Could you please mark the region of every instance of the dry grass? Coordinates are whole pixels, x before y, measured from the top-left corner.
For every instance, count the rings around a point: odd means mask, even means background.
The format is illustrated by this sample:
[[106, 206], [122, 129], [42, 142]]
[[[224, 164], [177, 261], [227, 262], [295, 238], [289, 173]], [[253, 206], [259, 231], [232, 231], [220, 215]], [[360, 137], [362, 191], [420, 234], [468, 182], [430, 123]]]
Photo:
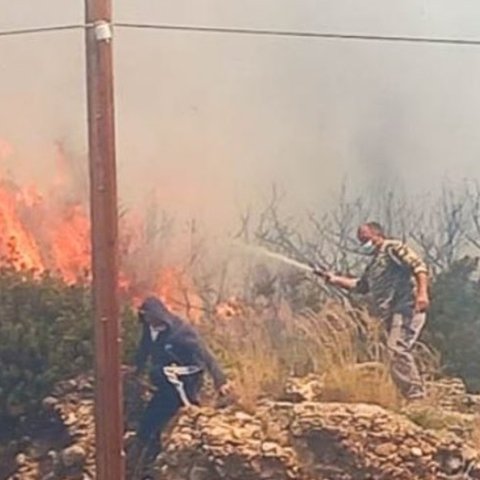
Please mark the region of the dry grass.
[[472, 435], [472, 440], [474, 444], [478, 451], [480, 451], [480, 414], [478, 414], [475, 418], [475, 420]]
[[[396, 410], [400, 407], [400, 397], [387, 369], [383, 364], [371, 362], [364, 365], [369, 367], [373, 366], [375, 368], [355, 368], [358, 366], [340, 365], [332, 366], [331, 370], [327, 372], [326, 377], [324, 397], [325, 401], [331, 401], [353, 403], [370, 403], [377, 404], [383, 407]], [[357, 367], [363, 367], [362, 364]]]
[[214, 317], [200, 327], [207, 330], [207, 334], [211, 345], [228, 369], [234, 381], [240, 404], [247, 410], [253, 410], [258, 399], [265, 395], [276, 395], [286, 379], [287, 373], [281, 353], [281, 349], [276, 343], [276, 336], [271, 329], [268, 317], [256, 315], [252, 309], [245, 309], [240, 315], [227, 318]]
[[331, 304], [319, 315], [310, 317], [307, 332], [312, 342], [317, 341], [321, 362], [320, 369], [325, 375], [325, 385], [323, 396], [324, 401], [375, 403], [390, 408], [397, 408], [399, 399], [397, 390], [390, 377], [388, 367], [388, 360], [382, 337], [382, 330], [379, 322], [369, 316], [366, 312], [359, 310], [348, 312], [339, 305]]
[[[362, 310], [348, 311], [339, 304], [329, 302], [319, 314], [311, 313], [295, 317], [286, 305], [273, 309], [264, 309], [260, 311], [245, 307], [228, 318], [212, 317], [203, 326], [214, 349], [228, 367], [234, 379], [241, 403], [246, 409], [253, 409], [258, 397], [279, 395], [288, 376], [302, 376], [310, 373], [323, 374], [325, 379], [325, 389], [323, 395], [324, 401], [375, 403], [395, 410], [399, 405], [399, 397], [388, 372], [388, 360], [384, 345], [381, 325]], [[422, 355], [424, 364], [433, 364], [426, 350]]]
[[[433, 402], [429, 402], [424, 405], [420, 405], [404, 409], [403, 412], [410, 420], [425, 429], [444, 431], [455, 430], [463, 430], [466, 432], [470, 430], [471, 424], [470, 416], [464, 417], [458, 412], [451, 412], [444, 410], [433, 404]], [[472, 432], [472, 440], [474, 440], [474, 432]]]

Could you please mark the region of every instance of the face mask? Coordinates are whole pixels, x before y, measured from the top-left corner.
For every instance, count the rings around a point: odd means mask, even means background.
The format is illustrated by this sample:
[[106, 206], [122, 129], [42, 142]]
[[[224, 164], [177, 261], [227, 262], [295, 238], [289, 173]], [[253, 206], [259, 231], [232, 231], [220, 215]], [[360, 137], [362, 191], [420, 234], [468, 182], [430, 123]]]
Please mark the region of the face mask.
[[373, 255], [376, 251], [376, 247], [372, 241], [370, 240], [368, 241], [363, 243], [360, 247], [360, 251], [362, 254], [369, 255]]

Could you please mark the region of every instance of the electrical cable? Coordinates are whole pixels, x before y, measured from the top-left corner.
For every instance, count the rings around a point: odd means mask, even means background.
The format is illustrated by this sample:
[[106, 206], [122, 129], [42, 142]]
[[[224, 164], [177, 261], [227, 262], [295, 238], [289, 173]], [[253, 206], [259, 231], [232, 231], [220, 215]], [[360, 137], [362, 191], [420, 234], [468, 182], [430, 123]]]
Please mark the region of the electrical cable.
[[339, 40], [368, 41], [393, 42], [457, 45], [470, 46], [480, 46], [480, 39], [471, 39], [440, 37], [428, 37], [376, 35], [372, 34], [350, 34], [308, 31], [294, 31], [284, 30], [223, 27], [199, 26], [160, 24], [141, 24], [120, 22], [113, 24], [117, 27], [124, 28], [187, 32], [206, 33], [248, 35], [278, 37], [313, 38]]
[[64, 25], [45, 27], [37, 27], [21, 29], [13, 30], [0, 30], [0, 37], [5, 36], [16, 36], [30, 34], [45, 33], [49, 32], [64, 31], [81, 29], [85, 29], [90, 27], [93, 25], [81, 24], [76, 24], [74, 25]]
[[[186, 25], [162, 24], [148, 24], [121, 22], [113, 23], [113, 27], [136, 29], [170, 31], [201, 33], [279, 37], [302, 38], [310, 38], [351, 41], [366, 41], [407, 43], [452, 45], [461, 46], [480, 46], [480, 39], [474, 39], [439, 37], [425, 37], [394, 35], [358, 34], [323, 32], [267, 29], [244, 28], [234, 27], [221, 27]], [[46, 27], [41, 27], [12, 30], [0, 30], [0, 37], [73, 30], [89, 28], [94, 25], [82, 24], [76, 24], [74, 25], [65, 25]]]

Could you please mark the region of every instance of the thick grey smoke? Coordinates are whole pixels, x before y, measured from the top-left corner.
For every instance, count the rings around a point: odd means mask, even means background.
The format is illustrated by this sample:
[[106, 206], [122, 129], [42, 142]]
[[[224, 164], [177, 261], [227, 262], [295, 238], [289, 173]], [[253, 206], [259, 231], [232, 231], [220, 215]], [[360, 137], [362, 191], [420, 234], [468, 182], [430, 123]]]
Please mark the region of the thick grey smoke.
[[[389, 178], [403, 179], [408, 192], [434, 188], [444, 178], [480, 177], [480, 137], [477, 132], [480, 121], [480, 48], [224, 36], [124, 30], [116, 34], [116, 72], [120, 193], [126, 206], [136, 205], [155, 187], [165, 209], [212, 220], [232, 218], [245, 204], [259, 202], [273, 182], [282, 185], [293, 205], [326, 203], [345, 174], [357, 185]], [[400, 2], [393, 0], [311, 0], [117, 0], [116, 17], [123, 21], [197, 24], [385, 34], [405, 34], [480, 38], [480, 4], [466, 0], [411, 0]], [[16, 149], [7, 162], [21, 178], [49, 176], [55, 140], [63, 140], [80, 155], [85, 151], [85, 106], [83, 36], [78, 32], [26, 37], [0, 38], [0, 136]], [[82, 22], [82, 1], [57, 0], [0, 0], [0, 29], [35, 25]]]

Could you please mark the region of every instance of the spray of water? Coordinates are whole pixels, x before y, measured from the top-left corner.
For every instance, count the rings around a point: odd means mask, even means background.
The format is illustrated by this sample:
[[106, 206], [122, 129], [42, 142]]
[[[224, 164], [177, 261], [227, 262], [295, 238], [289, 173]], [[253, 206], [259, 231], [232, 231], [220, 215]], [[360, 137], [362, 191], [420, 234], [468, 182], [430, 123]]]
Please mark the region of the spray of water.
[[269, 251], [269, 250], [259, 246], [243, 244], [236, 244], [244, 249], [245, 249], [254, 254], [270, 258], [277, 261], [305, 271], [311, 272], [315, 271], [313, 267], [309, 265], [290, 258], [281, 254], [274, 252]]

